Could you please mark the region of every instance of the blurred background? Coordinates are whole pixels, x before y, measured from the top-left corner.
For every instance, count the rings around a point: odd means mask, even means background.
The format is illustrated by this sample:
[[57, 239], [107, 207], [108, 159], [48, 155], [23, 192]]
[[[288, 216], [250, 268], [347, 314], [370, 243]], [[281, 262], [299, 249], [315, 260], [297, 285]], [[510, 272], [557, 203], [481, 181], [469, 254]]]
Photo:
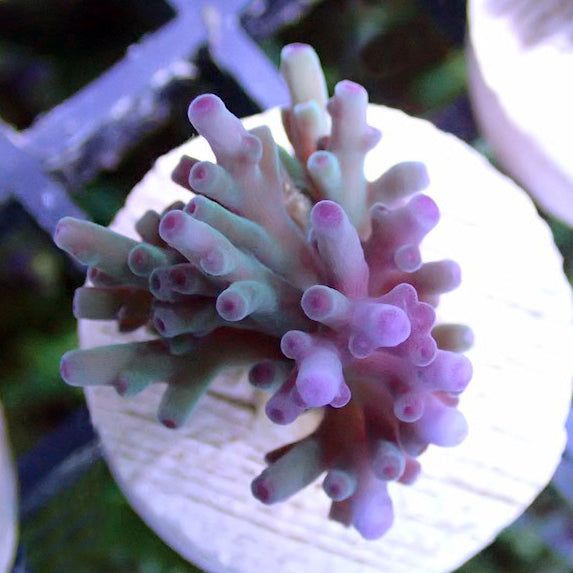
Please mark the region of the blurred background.
[[[71, 306], [73, 290], [83, 283], [83, 272], [52, 244], [51, 233], [58, 218], [68, 213], [83, 216], [107, 225], [135, 183], [150, 169], [154, 159], [192, 136], [185, 110], [193, 96], [209, 91], [219, 94], [234, 113], [242, 117], [283, 101], [284, 93], [274, 71], [282, 45], [292, 42], [312, 43], [321, 58], [330, 87], [345, 77], [366, 86], [372, 102], [399, 108], [453, 132], [489, 157], [488, 147], [475, 129], [466, 92], [465, 2], [458, 0], [121, 0], [0, 0], [0, 391], [19, 474], [21, 494], [20, 548], [15, 572], [184, 572], [197, 571], [163, 544], [131, 510], [107, 471], [86, 413], [82, 391], [64, 385], [59, 376], [59, 356], [78, 344]], [[458, 573], [573, 572], [573, 467], [567, 454], [557, 476], [520, 520], [502, 533], [494, 543], [460, 569]], [[554, 220], [547, 219], [565, 259], [565, 272], [573, 279], [573, 230]]]

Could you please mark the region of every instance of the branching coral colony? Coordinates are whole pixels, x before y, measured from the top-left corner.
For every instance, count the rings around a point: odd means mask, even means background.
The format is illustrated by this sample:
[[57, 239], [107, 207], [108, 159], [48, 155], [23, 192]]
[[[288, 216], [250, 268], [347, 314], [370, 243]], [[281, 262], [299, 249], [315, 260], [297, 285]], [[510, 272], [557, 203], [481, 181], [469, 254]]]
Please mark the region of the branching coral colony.
[[257, 388], [273, 392], [265, 409], [271, 421], [287, 425], [310, 408], [324, 408], [324, 418], [316, 431], [304, 439], [267, 454], [267, 468], [251, 483], [254, 496], [266, 504], [283, 501], [325, 473], [323, 488], [332, 501], [330, 518], [354, 527], [367, 539], [381, 537], [393, 522], [393, 509], [386, 487], [390, 480], [411, 484], [421, 469], [416, 458], [430, 445], [455, 446], [464, 438], [468, 427], [457, 407], [458, 397], [472, 377], [471, 363], [462, 353], [471, 343], [472, 333], [465, 325], [435, 325], [435, 307], [441, 294], [459, 286], [460, 268], [450, 260], [422, 264], [419, 246], [423, 238], [438, 222], [440, 212], [431, 197], [418, 193], [429, 183], [424, 165], [414, 162], [399, 163], [373, 182], [367, 182], [363, 172], [365, 154], [377, 144], [381, 133], [366, 124], [367, 94], [362, 87], [347, 80], [339, 83], [329, 101], [317, 56], [310, 46], [295, 44], [283, 49], [281, 70], [292, 94], [292, 105], [283, 111], [283, 122], [295, 152], [295, 158], [276, 146], [267, 126], [247, 131], [215, 95], [203, 95], [191, 102], [189, 121], [211, 145], [217, 164], [183, 157], [172, 178], [197, 194], [185, 205], [173, 205], [161, 214], [149, 210], [136, 224], [141, 243], [91, 223], [67, 218], [58, 223], [55, 243], [89, 267], [91, 285], [77, 289], [73, 307], [77, 318], [117, 320], [120, 332], [146, 326], [158, 334], [153, 340], [71, 351], [62, 358], [62, 377], [71, 385], [112, 385], [123, 396], [133, 395], [156, 381], [169, 384], [159, 407], [159, 420], [170, 429], [181, 426], [203, 392], [222, 369], [248, 365], [250, 382]]

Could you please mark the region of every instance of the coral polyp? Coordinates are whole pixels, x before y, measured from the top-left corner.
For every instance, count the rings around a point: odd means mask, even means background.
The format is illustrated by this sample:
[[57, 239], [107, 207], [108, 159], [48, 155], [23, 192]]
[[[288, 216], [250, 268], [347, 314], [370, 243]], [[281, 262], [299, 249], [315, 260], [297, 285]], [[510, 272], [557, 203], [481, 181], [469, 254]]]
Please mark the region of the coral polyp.
[[170, 429], [182, 426], [200, 398], [221, 371], [238, 366], [248, 367], [250, 384], [272, 394], [266, 404], [266, 415], [276, 424], [289, 424], [311, 409], [322, 408], [323, 419], [312, 435], [267, 454], [267, 468], [252, 482], [253, 495], [266, 505], [285, 500], [324, 474], [323, 490], [332, 500], [330, 518], [357, 529], [369, 540], [384, 535], [394, 518], [387, 482], [413, 483], [421, 468], [417, 458], [431, 444], [450, 447], [463, 441], [468, 427], [456, 404], [472, 375], [471, 362], [461, 353], [472, 344], [471, 329], [459, 324], [436, 324], [436, 309], [441, 295], [460, 285], [460, 267], [451, 260], [423, 262], [419, 244], [439, 221], [439, 208], [423, 191], [429, 183], [425, 166], [415, 161], [400, 163], [370, 183], [364, 176], [364, 157], [378, 143], [380, 132], [366, 123], [368, 99], [365, 89], [351, 81], [340, 82], [329, 100], [317, 56], [309, 46], [297, 44], [283, 49], [281, 70], [291, 92], [292, 104], [283, 110], [283, 123], [295, 153], [278, 148], [266, 126], [247, 131], [216, 95], [205, 94], [192, 101], [188, 112], [192, 125], [210, 144], [216, 163], [183, 156], [172, 178], [193, 193], [188, 202], [169, 206], [163, 213], [148, 211], [136, 224], [140, 242], [91, 223], [67, 218], [59, 222], [55, 243], [89, 267], [89, 284], [77, 290], [73, 306], [77, 318], [115, 320], [121, 333], [145, 327], [150, 340], [71, 351], [62, 358], [62, 377], [72, 385], [109, 385], [127, 397], [158, 381], [168, 383], [157, 416]]

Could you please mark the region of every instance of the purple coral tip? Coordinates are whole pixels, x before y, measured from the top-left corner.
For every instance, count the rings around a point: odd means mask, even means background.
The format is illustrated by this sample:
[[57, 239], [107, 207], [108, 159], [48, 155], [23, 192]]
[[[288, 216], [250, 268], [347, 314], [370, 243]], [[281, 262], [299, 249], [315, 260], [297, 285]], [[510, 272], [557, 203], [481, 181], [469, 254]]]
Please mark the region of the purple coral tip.
[[394, 412], [397, 418], [403, 422], [412, 423], [419, 419], [424, 414], [424, 401], [420, 395], [411, 393], [401, 395], [397, 398], [394, 404]]
[[68, 383], [71, 383], [72, 375], [72, 370], [69, 359], [69, 353], [67, 353], [62, 356], [60, 363], [60, 374], [63, 380]]
[[348, 80], [343, 80], [338, 83], [335, 88], [336, 95], [346, 93], [357, 94], [361, 94], [366, 95], [366, 91], [364, 87], [352, 81]]
[[324, 316], [332, 309], [332, 298], [325, 296], [323, 290], [317, 290], [321, 287], [317, 286], [313, 287], [304, 293], [301, 303], [306, 314], [311, 318]]
[[190, 105], [188, 111], [188, 115], [191, 123], [194, 123], [198, 116], [204, 116], [212, 113], [219, 108], [224, 105], [220, 98], [212, 94], [204, 94], [194, 99]]
[[291, 43], [291, 44], [284, 46], [281, 53], [282, 57], [288, 56], [290, 54], [305, 51], [312, 51], [312, 49], [309, 45], [302, 43]]
[[438, 207], [434, 200], [429, 197], [430, 196], [420, 194], [411, 199], [409, 206], [410, 207], [415, 218], [421, 227], [426, 230], [430, 230], [438, 223], [440, 216], [440, 212]]
[[301, 358], [308, 353], [311, 347], [311, 341], [310, 337], [307, 333], [300, 331], [289, 331], [281, 338], [281, 349], [284, 355], [288, 358], [297, 359]]
[[198, 190], [201, 189], [201, 183], [205, 182], [208, 179], [210, 171], [211, 170], [207, 162], [199, 162], [194, 165], [190, 171], [188, 180], [191, 187]]
[[254, 497], [263, 503], [268, 504], [272, 504], [272, 489], [263, 476], [260, 476], [252, 482], [251, 487], [252, 492]]
[[356, 488], [357, 482], [355, 475], [346, 471], [335, 469], [329, 471], [323, 483], [323, 488], [328, 496], [334, 501], [342, 501], [349, 498], [354, 492]]
[[164, 216], [161, 221], [159, 228], [159, 232], [161, 237], [165, 240], [169, 239], [176, 235], [178, 231], [182, 228], [184, 215], [181, 211], [171, 211]]
[[243, 319], [248, 313], [248, 303], [238, 292], [224, 292], [217, 298], [216, 305], [217, 311], [222, 318], [229, 321], [238, 321]]
[[335, 202], [327, 200], [323, 200], [316, 204], [311, 211], [311, 220], [313, 227], [326, 230], [333, 229], [340, 226], [344, 219], [344, 214], [342, 208]]
[[276, 376], [276, 369], [271, 361], [264, 361], [253, 366], [249, 372], [249, 382], [254, 386], [261, 389], [265, 389], [272, 386]]

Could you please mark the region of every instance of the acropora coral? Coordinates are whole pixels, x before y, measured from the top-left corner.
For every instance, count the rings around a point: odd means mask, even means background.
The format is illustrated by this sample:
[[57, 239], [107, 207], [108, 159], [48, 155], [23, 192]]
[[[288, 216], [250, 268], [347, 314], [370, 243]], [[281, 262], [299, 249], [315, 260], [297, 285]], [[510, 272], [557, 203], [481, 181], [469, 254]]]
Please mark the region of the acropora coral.
[[268, 466], [252, 483], [252, 494], [266, 505], [284, 500], [325, 474], [323, 488], [332, 501], [330, 518], [356, 528], [368, 540], [385, 534], [394, 518], [387, 482], [413, 483], [421, 469], [417, 457], [431, 444], [448, 447], [460, 444], [467, 432], [466, 421], [456, 406], [473, 373], [470, 361], [461, 353], [471, 345], [472, 330], [459, 324], [436, 325], [435, 309], [440, 295], [459, 286], [460, 266], [449, 260], [422, 263], [420, 243], [439, 221], [439, 208], [429, 196], [420, 193], [429, 183], [425, 165], [414, 161], [397, 164], [372, 183], [364, 177], [364, 156], [378, 143], [380, 132], [366, 123], [368, 99], [365, 89], [352, 81], [339, 82], [330, 100], [317, 56], [310, 46], [295, 44], [283, 49], [281, 70], [291, 93], [292, 104], [283, 110], [283, 124], [294, 149], [294, 156], [276, 145], [267, 126], [248, 131], [214, 94], [201, 95], [190, 104], [189, 120], [210, 145], [217, 163], [183, 156], [172, 178], [194, 193], [187, 204], [170, 205], [162, 214], [150, 210], [135, 224], [142, 241], [136, 241], [90, 222], [66, 218], [58, 224], [55, 243], [88, 267], [89, 284], [76, 290], [73, 313], [80, 319], [115, 320], [121, 333], [144, 327], [154, 334], [151, 340], [69, 351], [62, 359], [61, 376], [71, 385], [111, 385], [122, 395], [131, 396], [154, 382], [167, 382], [157, 417], [168, 428], [180, 427], [215, 377], [225, 368], [248, 366], [251, 385], [272, 393], [265, 409], [270, 420], [287, 425], [310, 409], [322, 408], [324, 415], [316, 431], [300, 441], [283, 446], [265, 456]]

